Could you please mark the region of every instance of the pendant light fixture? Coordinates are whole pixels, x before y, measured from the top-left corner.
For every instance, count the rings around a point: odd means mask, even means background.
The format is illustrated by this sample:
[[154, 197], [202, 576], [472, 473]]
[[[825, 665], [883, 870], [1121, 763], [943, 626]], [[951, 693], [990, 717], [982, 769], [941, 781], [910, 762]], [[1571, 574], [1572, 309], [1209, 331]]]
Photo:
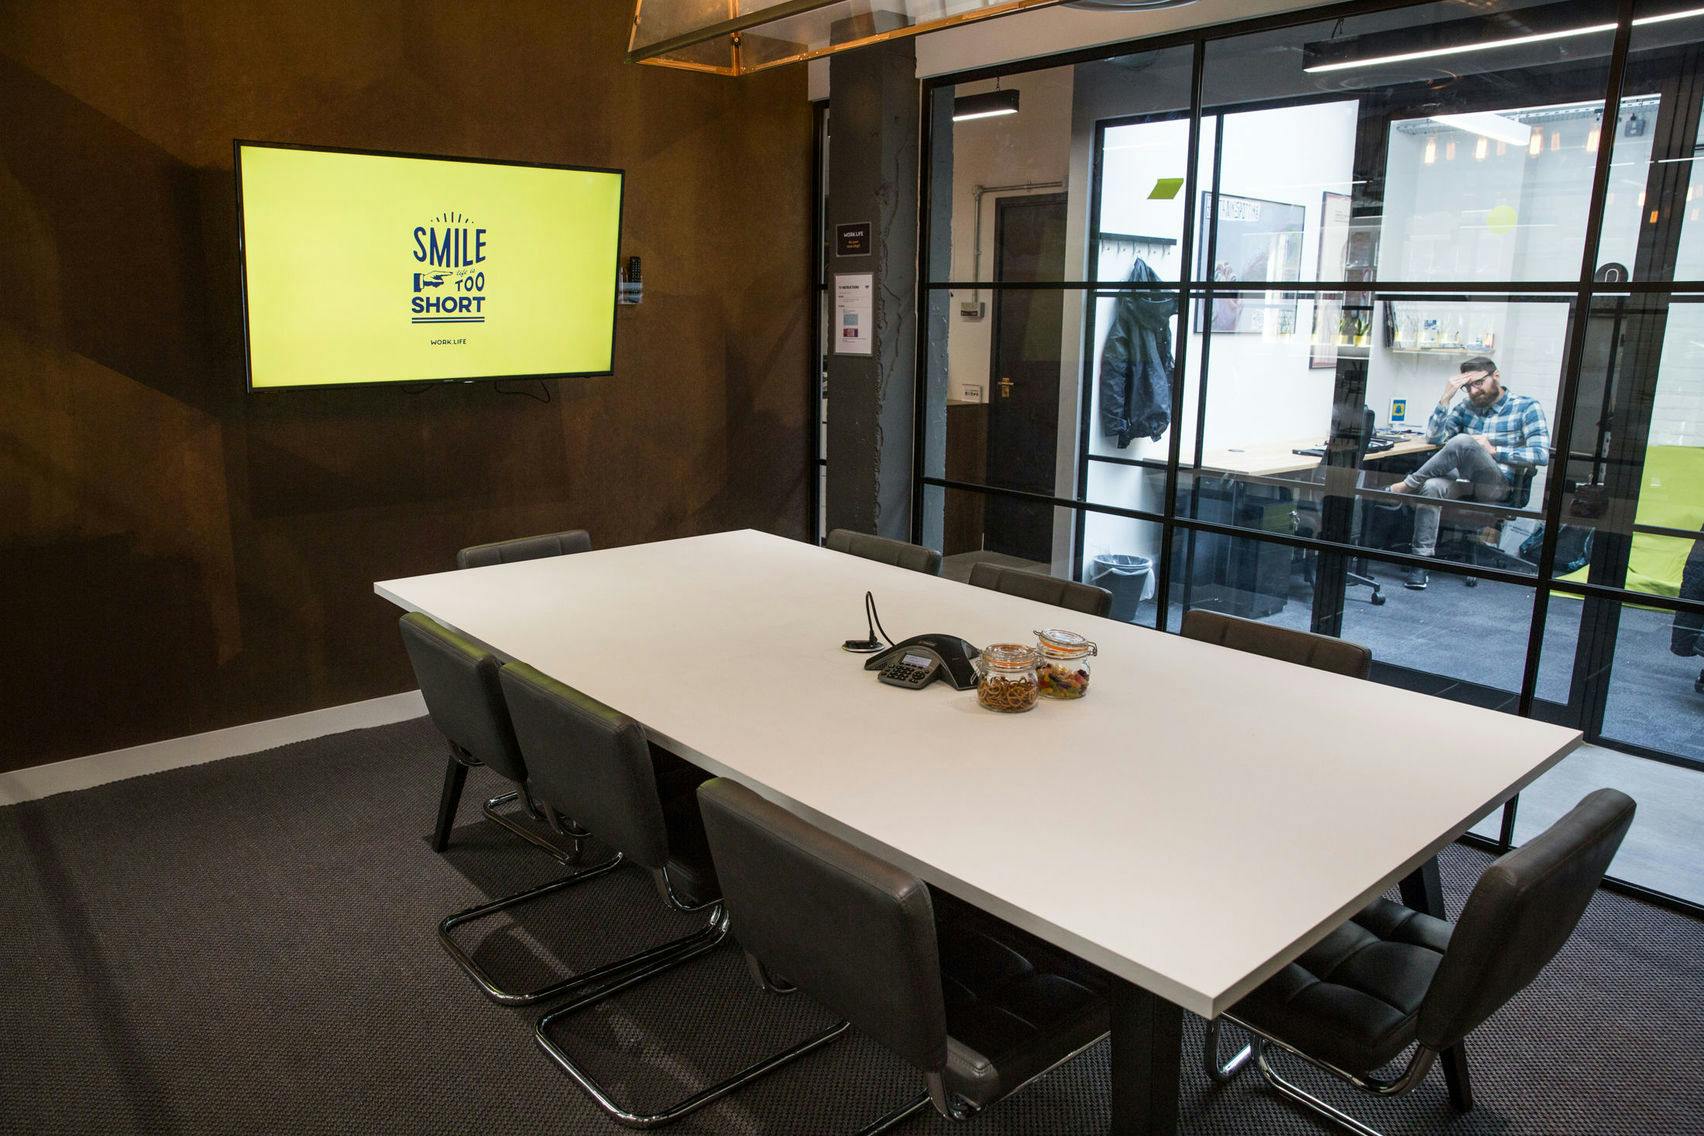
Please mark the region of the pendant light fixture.
[[995, 90], [955, 97], [953, 118], [954, 122], [1016, 114], [1020, 104], [1020, 92], [1015, 89], [1001, 89], [999, 85], [1000, 80], [996, 79]]

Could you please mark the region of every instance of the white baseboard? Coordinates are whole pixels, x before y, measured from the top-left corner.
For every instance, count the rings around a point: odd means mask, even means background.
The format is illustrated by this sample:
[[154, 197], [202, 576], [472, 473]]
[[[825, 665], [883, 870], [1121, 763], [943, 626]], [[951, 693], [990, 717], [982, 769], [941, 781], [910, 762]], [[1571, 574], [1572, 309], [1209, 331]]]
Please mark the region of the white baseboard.
[[274, 719], [36, 766], [0, 774], [0, 807], [171, 769], [180, 768], [355, 729], [384, 725], [421, 716], [426, 712], [421, 694], [416, 690]]

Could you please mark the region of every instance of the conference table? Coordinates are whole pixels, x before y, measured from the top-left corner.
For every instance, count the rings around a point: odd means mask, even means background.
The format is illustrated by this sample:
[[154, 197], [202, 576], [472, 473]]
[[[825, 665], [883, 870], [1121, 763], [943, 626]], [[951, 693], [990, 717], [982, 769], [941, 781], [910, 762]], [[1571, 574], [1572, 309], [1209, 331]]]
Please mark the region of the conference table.
[[[1176, 1131], [1183, 1011], [1214, 1018], [1577, 747], [1579, 732], [1213, 646], [745, 530], [380, 582], [374, 591], [402, 608], [424, 613], [635, 718], [657, 743], [714, 774], [730, 778], [831, 832], [1104, 969], [1112, 976], [1112, 1132], [1119, 1136]], [[948, 632], [976, 643], [1033, 642], [1033, 629], [1063, 626], [1098, 642], [1089, 694], [1077, 701], [1044, 700], [1027, 714], [995, 714], [942, 681], [916, 691], [881, 684], [841, 642], [865, 635], [864, 592], [872, 591], [888, 635]]]

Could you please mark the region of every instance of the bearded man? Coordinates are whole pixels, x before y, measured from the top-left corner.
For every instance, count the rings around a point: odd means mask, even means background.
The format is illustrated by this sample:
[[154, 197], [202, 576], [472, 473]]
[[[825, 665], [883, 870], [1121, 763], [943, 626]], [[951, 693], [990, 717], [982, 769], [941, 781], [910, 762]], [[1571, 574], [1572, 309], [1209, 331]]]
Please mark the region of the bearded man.
[[[1544, 413], [1535, 398], [1511, 393], [1502, 386], [1494, 360], [1479, 355], [1460, 364], [1460, 374], [1449, 380], [1427, 423], [1426, 439], [1440, 448], [1419, 468], [1388, 488], [1392, 492], [1432, 499], [1471, 500], [1496, 504], [1509, 499], [1517, 478], [1549, 462], [1550, 436]], [[1415, 556], [1433, 556], [1442, 512], [1439, 506], [1416, 503], [1412, 547]], [[1406, 588], [1426, 589], [1429, 575], [1423, 568], [1413, 568], [1404, 580]], [[1465, 391], [1467, 399], [1452, 406], [1457, 395]]]

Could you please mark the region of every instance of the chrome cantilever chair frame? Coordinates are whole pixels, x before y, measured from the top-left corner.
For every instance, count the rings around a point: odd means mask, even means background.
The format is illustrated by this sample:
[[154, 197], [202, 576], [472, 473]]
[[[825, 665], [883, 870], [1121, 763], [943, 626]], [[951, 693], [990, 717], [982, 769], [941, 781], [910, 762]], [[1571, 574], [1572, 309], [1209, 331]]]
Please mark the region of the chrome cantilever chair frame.
[[1229, 1059], [1221, 1064], [1219, 1057], [1219, 1040], [1225, 1017], [1208, 1020], [1205, 1024], [1203, 1061], [1206, 1072], [1213, 1083], [1222, 1085], [1230, 1083], [1254, 1054], [1254, 1042], [1246, 1043]]
[[[599, 969], [609, 975], [608, 980], [585, 989], [567, 1002], [541, 1015], [535, 1026], [535, 1039], [540, 1048], [590, 1096], [598, 1106], [624, 1127], [648, 1130], [670, 1124], [843, 1035], [850, 1024], [841, 1020], [789, 1048], [754, 1063], [724, 1079], [654, 1113], [638, 1113], [620, 1105], [602, 1084], [568, 1055], [550, 1036], [550, 1026], [557, 1020], [602, 1001], [631, 986], [683, 964], [718, 947], [730, 932], [727, 911], [719, 899], [696, 905], [685, 904], [674, 891], [665, 866], [654, 873], [658, 888], [671, 908], [687, 914], [710, 909], [710, 922], [699, 931]], [[774, 980], [759, 968], [753, 971], [764, 988], [778, 994], [792, 993], [794, 989]]]
[[[571, 843], [565, 848], [537, 831], [497, 811], [499, 807], [520, 800], [527, 815], [539, 821], [544, 818], [523, 786], [515, 790], [489, 798], [481, 806], [486, 818], [548, 853], [560, 863], [569, 866], [578, 865], [583, 851], [583, 840], [588, 834], [571, 823], [565, 834]], [[453, 742], [449, 742], [450, 758], [440, 804], [440, 811], [432, 842], [434, 851], [445, 852], [468, 769], [485, 764]]]
[[618, 852], [609, 861], [533, 888], [475, 906], [444, 918], [439, 924], [438, 935], [445, 950], [487, 997], [500, 1004], [510, 1006], [527, 1006], [607, 979], [621, 971], [617, 966], [601, 967], [585, 974], [568, 976], [531, 991], [514, 991], [501, 986], [454, 938], [454, 931], [464, 925], [556, 893], [576, 884], [603, 876], [621, 865], [623, 858]]
[[[1247, 1063], [1252, 1051], [1258, 1054], [1257, 1065], [1265, 1081], [1281, 1095], [1305, 1107], [1356, 1136], [1382, 1136], [1378, 1131], [1323, 1100], [1281, 1075], [1271, 1063], [1271, 1052], [1275, 1047], [1371, 1096], [1390, 1098], [1405, 1095], [1421, 1083], [1437, 1059], [1439, 1053], [1424, 1045], [1418, 1045], [1401, 1073], [1389, 1079], [1354, 1074], [1309, 1055], [1227, 1014], [1207, 1023], [1203, 1056], [1207, 1074], [1217, 1084], [1228, 1084]], [[1254, 1041], [1243, 1046], [1236, 1055], [1222, 1064], [1218, 1061], [1218, 1042], [1222, 1024], [1227, 1022], [1241, 1028], [1253, 1037]]]
[[574, 827], [565, 830], [570, 843], [566, 849], [511, 817], [497, 812], [498, 807], [521, 800], [526, 814], [537, 819], [542, 817], [522, 788], [514, 791], [489, 798], [481, 806], [485, 817], [503, 828], [551, 854], [559, 862], [567, 866], [578, 865], [583, 853], [583, 842], [588, 833]]

